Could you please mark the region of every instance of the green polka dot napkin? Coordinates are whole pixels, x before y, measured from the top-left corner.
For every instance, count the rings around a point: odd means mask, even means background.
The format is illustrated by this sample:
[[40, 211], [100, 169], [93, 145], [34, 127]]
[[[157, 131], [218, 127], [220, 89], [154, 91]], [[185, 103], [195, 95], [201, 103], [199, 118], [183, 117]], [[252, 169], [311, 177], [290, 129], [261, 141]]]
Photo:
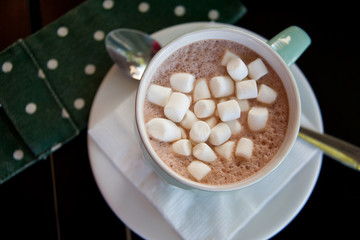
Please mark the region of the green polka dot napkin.
[[0, 184], [12, 176], [39, 160], [44, 159], [51, 153], [73, 138], [82, 130], [86, 128], [91, 104], [95, 94], [105, 74], [113, 64], [107, 54], [104, 44], [105, 35], [111, 30], [124, 27], [137, 29], [149, 33], [156, 31], [169, 26], [186, 22], [199, 21], [215, 21], [229, 23], [233, 23], [245, 14], [246, 8], [237, 0], [200, 0], [196, 1], [188, 0], [176, 0], [172, 1], [162, 0], [88, 0], [38, 32], [25, 39], [21, 39], [0, 53]]

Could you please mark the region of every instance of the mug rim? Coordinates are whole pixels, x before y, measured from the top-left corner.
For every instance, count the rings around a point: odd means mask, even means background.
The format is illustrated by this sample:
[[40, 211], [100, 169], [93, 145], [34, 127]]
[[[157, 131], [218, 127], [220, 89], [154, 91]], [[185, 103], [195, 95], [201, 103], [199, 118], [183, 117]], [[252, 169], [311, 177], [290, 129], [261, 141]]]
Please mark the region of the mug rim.
[[[222, 27], [211, 27], [193, 31], [184, 34], [172, 40], [162, 48], [156, 54], [150, 62], [144, 73], [136, 92], [135, 112], [136, 124], [141, 143], [144, 147], [151, 159], [146, 158], [151, 164], [155, 172], [166, 180], [170, 177], [172, 184], [185, 189], [193, 189], [214, 192], [220, 192], [236, 190], [250, 186], [264, 178], [276, 169], [286, 157], [292, 148], [297, 137], [300, 125], [301, 109], [300, 102], [300, 98], [296, 82], [289, 68], [279, 54], [260, 38], [247, 32], [238, 29]], [[289, 84], [292, 89], [287, 89], [283, 77], [279, 76], [285, 88], [289, 104], [289, 116], [287, 129], [284, 140], [275, 156], [264, 166], [260, 170], [248, 177], [240, 181], [228, 184], [214, 185], [200, 183], [180, 175], [167, 165], [156, 153], [151, 144], [146, 131], [143, 113], [143, 107], [146, 96], [147, 89], [151, 81], [153, 75], [161, 64], [173, 53], [182, 47], [201, 40], [210, 39], [222, 39], [234, 41], [239, 43], [238, 39], [229, 39], [221, 35], [213, 38], [205, 38], [200, 35], [207, 33], [217, 34], [217, 32], [244, 35], [240, 38], [249, 40], [259, 46], [258, 48], [265, 48], [268, 55], [270, 52], [271, 58], [275, 57], [276, 61], [269, 61], [262, 54], [245, 44], [240, 43], [253, 50], [260, 56], [266, 59], [273, 69], [279, 75], [278, 69], [273, 66], [276, 62], [280, 66], [283, 73], [290, 79]], [[292, 93], [295, 107], [291, 107], [288, 90]], [[292, 123], [289, 121], [292, 115]], [[187, 38], [192, 38], [196, 38], [187, 40]], [[285, 143], [285, 140], [290, 141]], [[153, 164], [156, 164], [155, 169]]]

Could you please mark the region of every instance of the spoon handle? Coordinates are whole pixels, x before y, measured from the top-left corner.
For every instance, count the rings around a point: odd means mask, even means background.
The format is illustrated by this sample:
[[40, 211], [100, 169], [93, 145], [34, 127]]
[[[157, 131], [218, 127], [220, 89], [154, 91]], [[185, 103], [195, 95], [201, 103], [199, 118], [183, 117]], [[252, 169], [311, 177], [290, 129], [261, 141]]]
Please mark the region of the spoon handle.
[[331, 136], [313, 131], [304, 127], [300, 127], [299, 135], [298, 136], [322, 150], [326, 155], [338, 161], [347, 166], [360, 171], [360, 148], [349, 143]]

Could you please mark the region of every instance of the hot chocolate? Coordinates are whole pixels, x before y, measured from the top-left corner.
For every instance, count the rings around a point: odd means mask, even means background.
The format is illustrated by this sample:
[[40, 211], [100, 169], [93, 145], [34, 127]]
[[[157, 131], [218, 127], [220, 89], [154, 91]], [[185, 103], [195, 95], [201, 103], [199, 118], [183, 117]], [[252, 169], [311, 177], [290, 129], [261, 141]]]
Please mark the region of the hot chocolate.
[[[227, 184], [243, 180], [258, 171], [268, 163], [278, 151], [285, 137], [289, 116], [289, 104], [284, 87], [279, 77], [269, 64], [256, 53], [243, 45], [227, 40], [210, 39], [193, 43], [181, 48], [175, 52], [159, 67], [154, 75], [150, 86], [157, 87], [161, 86], [166, 88], [168, 92], [178, 92], [171, 84], [170, 77], [177, 73], [185, 73], [191, 75], [194, 79], [187, 80], [185, 84], [193, 85], [188, 92], [184, 92], [175, 97], [179, 98], [178, 102], [190, 102], [186, 108], [191, 116], [184, 116], [184, 110], [174, 113], [177, 120], [171, 119], [164, 109], [169, 98], [165, 96], [155, 104], [146, 97], [144, 104], [144, 119], [145, 123], [157, 118], [169, 119], [173, 122], [168, 126], [174, 127], [173, 123], [180, 127], [181, 139], [188, 139], [176, 145], [179, 149], [185, 146], [191, 151], [186, 154], [178, 154], [174, 148], [174, 141], [160, 141], [149, 134], [150, 141], [155, 151], [164, 162], [176, 172], [185, 177], [202, 183], [214, 185]], [[251, 70], [249, 65], [257, 61], [262, 62], [267, 71], [265, 75], [257, 76], [245, 73], [246, 79], [235, 80], [233, 75], [242, 76], [230, 69], [229, 64], [223, 64], [225, 54], [230, 52], [234, 56], [239, 56], [244, 64]], [[208, 156], [203, 159], [194, 153], [200, 146], [201, 140], [195, 141], [190, 137], [193, 123], [181, 121], [188, 117], [197, 119], [198, 125], [206, 124], [211, 132], [204, 142], [215, 155], [204, 155], [211, 156], [211, 161], [207, 161]], [[215, 97], [215, 92], [221, 93], [218, 87], [211, 87], [217, 81], [212, 79], [219, 76], [226, 78], [232, 78], [233, 89], [229, 93]], [[190, 172], [189, 164], [196, 161], [204, 163], [209, 167], [199, 179]], [[256, 96], [245, 97], [240, 100], [242, 94], [248, 94], [248, 92], [239, 93], [236, 88], [239, 83], [246, 85], [256, 84]], [[201, 90], [209, 86], [209, 91], [202, 91], [200, 95], [194, 93], [198, 83]], [[230, 109], [232, 114], [226, 113], [226, 120], [222, 115], [223, 104], [225, 110]], [[259, 96], [260, 91], [271, 92], [264, 97]], [[266, 116], [263, 127], [258, 116]], [[238, 103], [239, 108], [232, 110], [230, 104]], [[206, 100], [197, 107], [193, 107], [200, 101], [199, 97]], [[239, 111], [239, 117], [231, 118], [234, 112]], [[231, 130], [231, 135], [224, 137], [224, 132]], [[238, 146], [240, 142], [244, 142], [245, 150]], [[193, 113], [201, 111], [194, 108], [201, 109], [202, 113]], [[255, 123], [249, 121], [254, 118]], [[213, 137], [208, 137], [214, 132]], [[235, 65], [240, 63], [233, 61]], [[248, 157], [249, 148], [251, 151]]]

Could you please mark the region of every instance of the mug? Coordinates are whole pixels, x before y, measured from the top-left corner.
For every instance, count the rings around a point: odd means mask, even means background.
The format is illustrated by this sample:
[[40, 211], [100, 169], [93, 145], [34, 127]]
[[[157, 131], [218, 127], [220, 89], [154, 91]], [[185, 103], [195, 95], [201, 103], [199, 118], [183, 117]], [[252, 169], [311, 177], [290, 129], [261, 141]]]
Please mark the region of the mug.
[[[248, 33], [238, 29], [222, 27], [215, 27], [198, 30], [182, 35], [169, 43], [158, 52], [149, 63], [143, 75], [137, 91], [135, 111], [136, 117], [136, 124], [140, 138], [140, 142], [145, 156], [156, 173], [164, 179], [170, 184], [185, 189], [218, 192], [237, 190], [251, 185], [262, 179], [274, 170], [280, 164], [290, 151], [297, 137], [300, 124], [301, 110], [299, 94], [295, 80], [289, 68], [311, 43], [310, 37], [300, 28], [296, 26], [291, 26], [278, 34], [266, 43], [262, 40]], [[251, 49], [266, 60], [279, 76], [283, 83], [288, 97], [289, 107], [289, 120], [285, 138], [280, 148], [274, 157], [263, 168], [249, 177], [241, 181], [229, 184], [219, 185], [211, 185], [200, 183], [184, 177], [177, 173], [167, 165], [156, 153], [151, 144], [146, 130], [143, 111], [145, 96], [153, 75], [164, 61], [173, 53], [179, 49], [194, 42], [208, 39], [219, 39], [230, 40], [241, 44]]]

